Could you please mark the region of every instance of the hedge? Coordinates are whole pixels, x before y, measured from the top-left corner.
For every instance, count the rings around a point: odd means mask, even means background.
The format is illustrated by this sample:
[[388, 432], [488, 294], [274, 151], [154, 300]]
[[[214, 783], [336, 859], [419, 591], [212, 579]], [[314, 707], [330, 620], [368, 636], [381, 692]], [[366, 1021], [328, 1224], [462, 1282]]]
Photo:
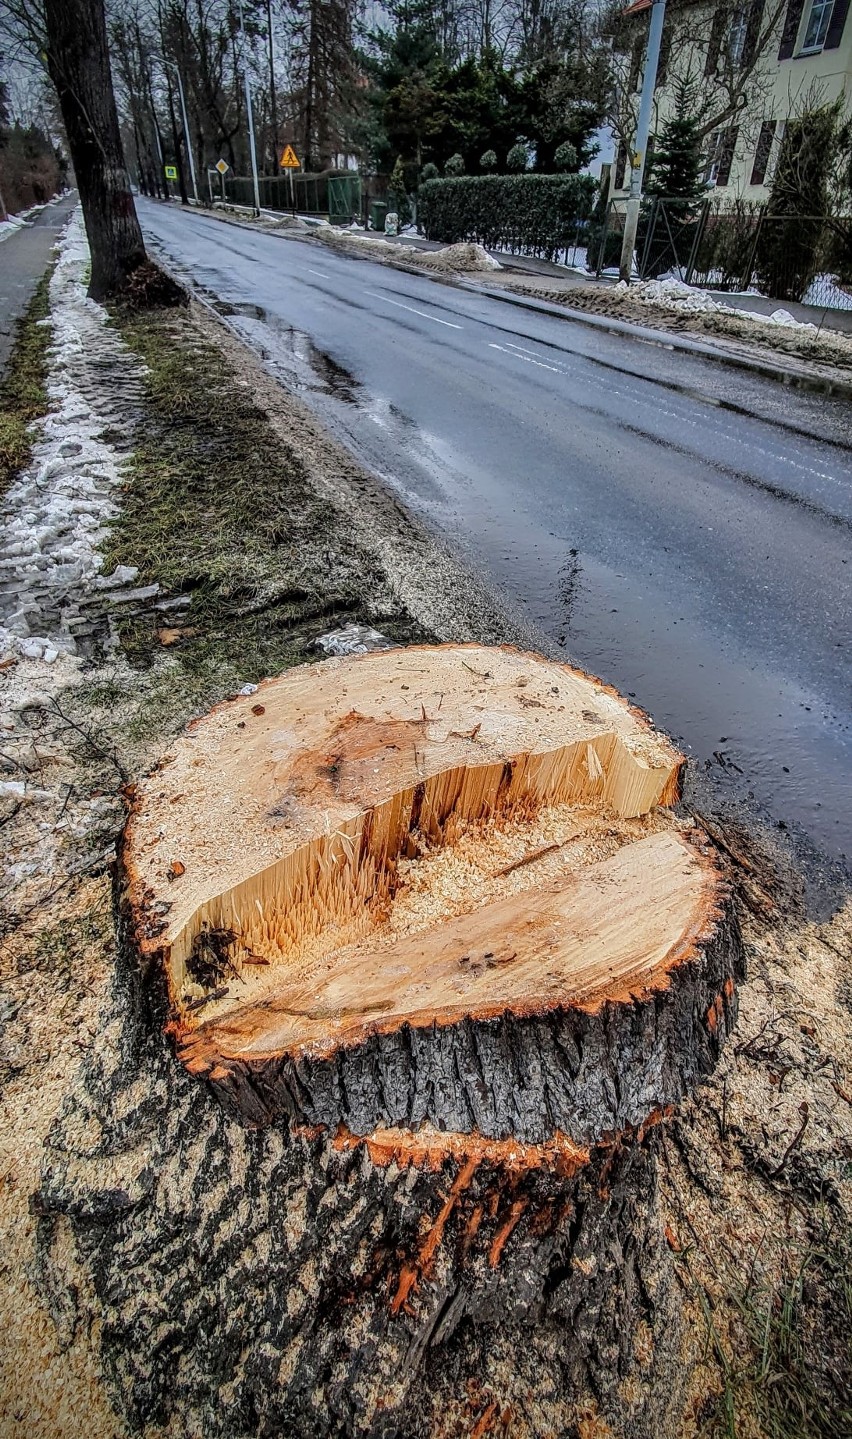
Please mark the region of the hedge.
[[502, 249], [552, 259], [575, 242], [578, 226], [590, 217], [596, 197], [596, 182], [591, 176], [524, 174], [430, 180], [421, 185], [418, 195], [418, 219], [429, 239], [450, 243], [475, 240], [489, 249]]

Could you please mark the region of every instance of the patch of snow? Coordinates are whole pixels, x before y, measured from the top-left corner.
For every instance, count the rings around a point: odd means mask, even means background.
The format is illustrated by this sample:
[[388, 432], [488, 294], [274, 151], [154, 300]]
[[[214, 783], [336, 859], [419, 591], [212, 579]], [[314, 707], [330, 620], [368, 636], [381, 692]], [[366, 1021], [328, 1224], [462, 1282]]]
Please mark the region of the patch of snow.
[[822, 274], [815, 277], [805, 294], [802, 302], [822, 308], [852, 310], [852, 293], [848, 290], [841, 287], [837, 282], [837, 277], [827, 274]]
[[[105, 428], [126, 425], [139, 391], [140, 367], [107, 322], [106, 312], [84, 293], [89, 254], [80, 208], [76, 209], [58, 243], [58, 258], [49, 287], [51, 342], [48, 353], [50, 410], [42, 423], [29, 467], [15, 479], [4, 497], [0, 530], [0, 650], [34, 663], [54, 665], [59, 658], [77, 654], [77, 637], [91, 630], [89, 607], [104, 586], [119, 590], [137, 575], [133, 567], [122, 566], [106, 581], [102, 578], [99, 548], [116, 509], [113, 495], [124, 462], [101, 437]], [[116, 381], [105, 395], [104, 376], [111, 368]]]
[[718, 300], [705, 289], [687, 285], [673, 275], [626, 286], [625, 282], [619, 282], [614, 288], [615, 292], [625, 294], [649, 307], [657, 306], [690, 314], [713, 313], [732, 315], [751, 322], [816, 333], [817, 327], [810, 322], [798, 321], [786, 310], [779, 308], [769, 315], [736, 307]]
[[342, 656], [365, 653], [375, 650], [384, 650], [395, 647], [395, 643], [370, 626], [353, 623], [319, 636], [313, 642], [313, 647], [323, 651], [326, 656]]

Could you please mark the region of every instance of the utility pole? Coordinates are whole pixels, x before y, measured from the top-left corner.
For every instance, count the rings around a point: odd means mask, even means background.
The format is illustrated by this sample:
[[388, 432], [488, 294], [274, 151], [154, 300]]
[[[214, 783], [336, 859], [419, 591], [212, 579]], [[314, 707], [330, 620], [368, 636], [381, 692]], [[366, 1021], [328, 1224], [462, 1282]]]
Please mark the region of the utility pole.
[[253, 117], [253, 111], [248, 67], [245, 61], [245, 50], [246, 46], [244, 24], [243, 0], [240, 0], [240, 25], [243, 43], [243, 66], [248, 128], [253, 182], [255, 211], [260, 214], [260, 199], [257, 162]]
[[200, 204], [192, 145], [180, 68], [175, 62], [165, 60], [164, 64], [176, 73], [184, 129], [185, 141], [191, 176], [194, 197], [196, 205]]
[[665, 11], [666, 0], [652, 0], [650, 25], [634, 150], [631, 159], [631, 176], [619, 272], [620, 280], [630, 283], [640, 209], [645, 164]]

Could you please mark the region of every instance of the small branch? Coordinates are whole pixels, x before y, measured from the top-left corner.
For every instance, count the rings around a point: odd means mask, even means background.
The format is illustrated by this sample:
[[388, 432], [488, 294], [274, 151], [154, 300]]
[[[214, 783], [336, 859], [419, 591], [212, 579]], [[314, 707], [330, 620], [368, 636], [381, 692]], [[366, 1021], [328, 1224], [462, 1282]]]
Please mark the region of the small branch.
[[521, 858], [494, 872], [493, 877], [504, 877], [525, 866], [535, 862], [546, 855], [562, 848], [559, 844], [553, 842], [529, 853]]
[[802, 1107], [803, 1117], [802, 1122], [797, 1132], [785, 1151], [778, 1165], [768, 1173], [768, 1177], [775, 1178], [779, 1176], [790, 1157], [799, 1145], [803, 1137], [809, 1121], [809, 1108], [805, 1102]]

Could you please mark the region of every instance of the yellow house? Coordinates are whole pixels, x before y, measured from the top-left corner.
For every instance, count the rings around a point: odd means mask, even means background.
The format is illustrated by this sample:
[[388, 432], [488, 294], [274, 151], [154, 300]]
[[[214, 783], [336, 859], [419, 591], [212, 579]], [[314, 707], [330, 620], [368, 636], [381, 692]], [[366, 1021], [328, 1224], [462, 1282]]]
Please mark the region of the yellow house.
[[[719, 115], [707, 138], [705, 179], [714, 200], [721, 203], [735, 199], [765, 201], [787, 120], [839, 99], [847, 112], [852, 112], [852, 20], [849, 0], [724, 0], [715, 6], [702, 0], [670, 0], [666, 15], [651, 130], [658, 131], [673, 110], [678, 89], [687, 81], [699, 96], [701, 112], [711, 120]], [[625, 142], [638, 104], [651, 0], [638, 0], [625, 12], [627, 43], [621, 68], [623, 135], [611, 172], [610, 195], [616, 199], [626, 194], [627, 146]]]

